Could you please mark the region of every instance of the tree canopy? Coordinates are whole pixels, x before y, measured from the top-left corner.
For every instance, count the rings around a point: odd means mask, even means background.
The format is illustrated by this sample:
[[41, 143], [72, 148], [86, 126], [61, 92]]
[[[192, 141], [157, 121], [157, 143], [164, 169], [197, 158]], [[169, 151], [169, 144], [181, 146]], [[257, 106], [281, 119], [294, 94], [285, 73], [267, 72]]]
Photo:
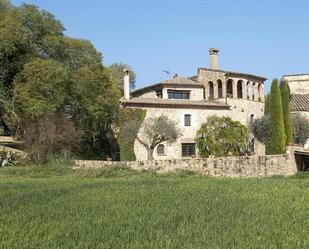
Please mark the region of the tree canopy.
[[243, 125], [238, 121], [234, 121], [229, 117], [219, 117], [214, 115], [208, 117], [206, 122], [202, 124], [201, 128], [197, 131], [196, 140], [199, 151], [200, 157], [207, 157], [211, 155], [218, 156], [239, 155], [245, 152], [247, 146], [248, 140], [248, 128]]
[[[117, 68], [124, 66], [129, 68], [129, 66], [120, 63], [108, 68], [103, 65], [101, 53], [97, 51], [90, 41], [68, 37], [64, 33], [65, 28], [60, 21], [56, 19], [54, 15], [47, 11], [38, 9], [35, 5], [23, 4], [19, 7], [15, 7], [5, 0], [0, 0], [0, 38], [1, 42], [0, 53], [0, 122], [5, 132], [23, 138], [33, 132], [27, 131], [31, 124], [53, 119], [60, 120], [64, 119], [68, 121], [54, 122], [73, 125], [82, 137], [80, 141], [80, 152], [83, 152], [85, 157], [98, 158], [103, 158], [108, 155], [116, 158], [117, 153], [113, 151], [116, 146], [115, 128], [118, 124], [119, 103], [122, 75], [117, 77], [115, 72]], [[131, 81], [134, 85], [135, 75], [132, 71]], [[46, 128], [39, 131], [46, 132]]]

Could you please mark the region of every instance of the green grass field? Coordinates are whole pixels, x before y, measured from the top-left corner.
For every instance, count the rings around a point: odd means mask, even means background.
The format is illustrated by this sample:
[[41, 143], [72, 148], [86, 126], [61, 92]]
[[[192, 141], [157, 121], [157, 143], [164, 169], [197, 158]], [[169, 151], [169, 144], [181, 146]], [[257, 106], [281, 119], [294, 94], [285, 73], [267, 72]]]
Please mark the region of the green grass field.
[[38, 168], [22, 168], [0, 169], [0, 249], [27, 248], [149, 248], [309, 248], [309, 175], [286, 178], [280, 177], [264, 179], [218, 179], [195, 175], [185, 172], [177, 174], [159, 175], [152, 173], [138, 173], [122, 168], [93, 171], [75, 171], [65, 168], [36, 167]]

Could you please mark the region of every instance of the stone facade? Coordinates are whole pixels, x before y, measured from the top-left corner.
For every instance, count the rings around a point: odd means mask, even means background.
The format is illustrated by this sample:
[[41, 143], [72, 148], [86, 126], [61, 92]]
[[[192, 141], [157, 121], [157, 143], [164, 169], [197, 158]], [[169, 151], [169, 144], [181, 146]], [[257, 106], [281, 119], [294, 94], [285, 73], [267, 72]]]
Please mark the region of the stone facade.
[[293, 75], [285, 75], [283, 76], [283, 80], [286, 80], [288, 83], [290, 90], [291, 94], [308, 94], [309, 92], [309, 74], [295, 74]]
[[[210, 115], [227, 116], [248, 126], [249, 122], [264, 115], [264, 82], [266, 78], [250, 74], [218, 70], [218, 49], [210, 49], [211, 61], [211, 69], [203, 68], [198, 68], [196, 76], [190, 77], [180, 77], [176, 76], [172, 79], [139, 89], [131, 93], [132, 99], [123, 99], [122, 104], [124, 108], [141, 108], [147, 110], [145, 120], [163, 115], [167, 116], [176, 123], [181, 130], [182, 134], [175, 143], [171, 143], [163, 142], [160, 146], [164, 148], [164, 153], [157, 154], [157, 147], [154, 152], [154, 159], [158, 160], [175, 159], [179, 159], [184, 158], [182, 151], [184, 144], [194, 144], [197, 131]], [[137, 160], [147, 160], [147, 151], [143, 145], [136, 140], [134, 146], [134, 150]], [[255, 144], [255, 153], [262, 155], [266, 152], [264, 146], [256, 141]], [[138, 136], [143, 139], [143, 126], [145, 123], [141, 126]], [[190, 118], [190, 125], [185, 125], [185, 116]], [[195, 157], [198, 157], [198, 152], [195, 145]]]
[[293, 175], [297, 172], [297, 168], [293, 154], [288, 155], [253, 156], [233, 157], [210, 158], [206, 159], [180, 159], [164, 160], [142, 161], [121, 162], [101, 161], [88, 161], [76, 160], [76, 168], [97, 169], [104, 167], [116, 165], [120, 163], [137, 170], [154, 170], [158, 172], [173, 172], [181, 170], [188, 170], [214, 177], [261, 177], [279, 175], [286, 176]]
[[[291, 75], [286, 75], [281, 78], [287, 82], [289, 86], [291, 95], [292, 95], [291, 102], [291, 113], [292, 115], [299, 114], [306, 117], [309, 121], [309, 74], [295, 74]], [[309, 148], [309, 138], [308, 138], [306, 143], [304, 146], [305, 148]]]
[[[144, 107], [147, 111], [145, 119], [150, 118], [158, 117], [164, 114], [177, 123], [183, 134], [173, 143], [163, 142], [165, 150], [164, 155], [158, 155], [156, 149], [154, 153], [154, 158], [157, 160], [174, 159], [178, 159], [182, 158], [181, 143], [195, 143], [195, 138], [197, 130], [201, 127], [202, 123], [206, 122], [208, 116], [214, 115], [223, 116], [229, 116], [234, 120], [239, 120], [243, 125], [248, 125], [251, 118], [261, 118], [264, 114], [264, 103], [246, 100], [232, 99], [227, 99], [230, 109], [217, 109], [179, 108], [171, 108], [163, 107], [159, 108], [155, 107]], [[134, 150], [137, 160], [147, 160], [147, 151], [136, 139], [134, 147]], [[265, 152], [264, 146], [256, 141], [255, 153], [264, 154]], [[191, 126], [184, 126], [184, 116], [187, 114], [191, 115]], [[143, 138], [143, 128], [142, 126], [138, 135]], [[196, 153], [198, 157], [198, 151], [196, 147]], [[219, 101], [225, 101], [224, 99]]]

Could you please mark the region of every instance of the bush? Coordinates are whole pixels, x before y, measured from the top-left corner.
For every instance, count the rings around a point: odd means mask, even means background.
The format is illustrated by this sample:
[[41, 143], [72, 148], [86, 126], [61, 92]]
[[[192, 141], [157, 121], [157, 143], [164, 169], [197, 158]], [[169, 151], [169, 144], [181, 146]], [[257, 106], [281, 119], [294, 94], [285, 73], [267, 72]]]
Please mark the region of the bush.
[[25, 150], [28, 154], [28, 158], [33, 162], [38, 163], [46, 163], [51, 160], [61, 157], [62, 158], [70, 158], [73, 152], [78, 150], [79, 146], [79, 140], [81, 136], [77, 130], [72, 122], [62, 115], [53, 115], [48, 117], [45, 117], [37, 121], [32, 123], [26, 127], [24, 135], [24, 142]]
[[270, 132], [270, 122], [269, 115], [266, 115], [262, 117], [254, 120], [250, 123], [250, 128], [255, 138], [257, 139], [264, 144], [266, 144], [269, 142], [271, 133]]
[[248, 129], [238, 121], [234, 121], [229, 117], [219, 117], [215, 115], [208, 117], [207, 122], [203, 123], [201, 127], [197, 132], [196, 141], [199, 149], [199, 153], [201, 157], [207, 157], [210, 155], [218, 156], [239, 155], [242, 153], [244, 153], [247, 146], [248, 138]]
[[296, 114], [292, 115], [292, 117], [294, 138], [294, 143], [304, 146], [309, 136], [309, 120], [306, 116], [299, 114]]
[[[146, 115], [146, 111], [141, 109], [122, 109], [120, 112], [119, 124], [119, 128], [118, 141], [120, 149], [120, 160], [123, 161], [135, 161], [136, 159], [134, 151], [134, 144], [137, 134], [138, 131], [140, 127], [143, 122]], [[138, 129], [136, 129], [136, 131], [128, 133], [127, 130], [128, 126], [132, 123], [134, 123], [138, 125]]]
[[1, 151], [0, 154], [0, 168], [2, 167], [6, 167], [13, 166], [17, 163], [16, 158], [16, 157], [13, 153], [5, 151]]

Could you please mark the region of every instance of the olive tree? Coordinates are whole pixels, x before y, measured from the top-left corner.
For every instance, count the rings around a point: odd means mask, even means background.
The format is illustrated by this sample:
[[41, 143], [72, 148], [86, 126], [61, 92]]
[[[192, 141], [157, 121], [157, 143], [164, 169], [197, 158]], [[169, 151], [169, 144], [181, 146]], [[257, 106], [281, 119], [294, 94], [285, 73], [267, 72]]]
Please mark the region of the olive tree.
[[162, 116], [151, 118], [147, 118], [142, 125], [141, 129], [139, 123], [133, 120], [127, 123], [125, 128], [128, 135], [132, 134], [136, 134], [136, 140], [144, 146], [147, 151], [148, 156], [148, 160], [154, 160], [153, 154], [155, 147], [161, 143], [166, 141], [171, 142], [175, 142], [178, 137], [181, 136], [181, 132], [174, 121], [170, 120], [167, 116], [162, 115]]
[[240, 122], [232, 120], [231, 118], [226, 116], [220, 117], [214, 115], [208, 117], [206, 122], [202, 124], [201, 128], [197, 131], [196, 140], [199, 151], [200, 157], [207, 157], [210, 155], [218, 156], [239, 155], [245, 152], [247, 146], [248, 138], [248, 129], [243, 125]]
[[266, 145], [269, 142], [271, 134], [270, 131], [270, 119], [269, 114], [268, 114], [264, 116], [256, 119], [250, 123], [250, 128], [255, 138], [256, 138], [261, 142]]
[[304, 146], [306, 142], [309, 137], [309, 120], [306, 116], [299, 114], [294, 114], [293, 116], [292, 114], [292, 119], [294, 131], [294, 142], [303, 146]]

